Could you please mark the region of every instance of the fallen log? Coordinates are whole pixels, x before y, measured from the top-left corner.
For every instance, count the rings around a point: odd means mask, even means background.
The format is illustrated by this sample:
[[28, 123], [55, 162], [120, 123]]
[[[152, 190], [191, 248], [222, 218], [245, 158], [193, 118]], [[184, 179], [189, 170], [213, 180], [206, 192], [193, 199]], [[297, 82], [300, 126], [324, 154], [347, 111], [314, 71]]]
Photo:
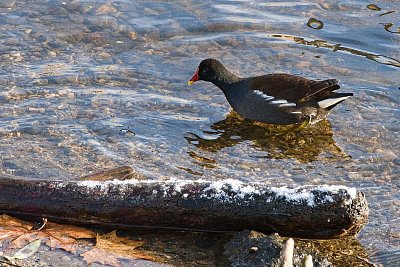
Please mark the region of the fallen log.
[[0, 178], [0, 212], [18, 216], [45, 217], [53, 221], [68, 223], [98, 224], [128, 227], [138, 226], [213, 231], [232, 231], [251, 229], [267, 233], [275, 232], [285, 236], [328, 239], [357, 234], [368, 218], [368, 206], [363, 193], [344, 186], [304, 186], [293, 188], [267, 186], [261, 183], [244, 183], [232, 179], [211, 182], [202, 180], [194, 181], [183, 181], [175, 180], [161, 181], [147, 180], [77, 181], [20, 180], [9, 178]]

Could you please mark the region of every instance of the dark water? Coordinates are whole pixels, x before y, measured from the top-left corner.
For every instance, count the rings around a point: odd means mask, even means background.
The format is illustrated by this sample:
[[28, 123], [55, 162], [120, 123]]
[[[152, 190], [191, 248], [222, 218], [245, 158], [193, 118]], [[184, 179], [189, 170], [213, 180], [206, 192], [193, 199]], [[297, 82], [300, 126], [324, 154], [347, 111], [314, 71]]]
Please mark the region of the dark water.
[[[286, 1], [278, 2], [256, 1], [48, 1], [44, 0], [26, 1], [1, 0], [0, 5], [0, 129], [1, 173], [18, 177], [58, 179], [66, 180], [91, 172], [119, 165], [128, 165], [150, 178], [214, 179], [235, 178], [245, 181], [260, 181], [272, 184], [341, 184], [356, 187], [366, 193], [371, 209], [369, 222], [358, 237], [373, 262], [395, 267], [400, 260], [400, 137], [400, 25], [398, 1], [380, 1], [373, 3], [366, 1]], [[199, 82], [190, 87], [186, 84], [201, 60], [210, 57], [217, 58], [235, 73], [243, 77], [269, 73], [285, 72], [318, 79], [337, 78], [345, 92], [354, 92], [354, 96], [334, 109], [328, 120], [298, 134], [276, 135], [273, 128], [250, 123], [229, 113], [230, 108], [221, 92], [213, 85]]]

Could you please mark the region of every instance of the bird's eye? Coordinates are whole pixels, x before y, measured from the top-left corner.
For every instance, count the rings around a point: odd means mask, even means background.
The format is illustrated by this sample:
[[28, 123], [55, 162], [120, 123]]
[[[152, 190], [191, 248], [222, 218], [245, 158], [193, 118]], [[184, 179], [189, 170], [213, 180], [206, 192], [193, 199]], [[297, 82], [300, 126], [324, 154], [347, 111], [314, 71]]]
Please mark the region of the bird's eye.
[[208, 72], [208, 68], [204, 68], [202, 71], [203, 73], [207, 73]]

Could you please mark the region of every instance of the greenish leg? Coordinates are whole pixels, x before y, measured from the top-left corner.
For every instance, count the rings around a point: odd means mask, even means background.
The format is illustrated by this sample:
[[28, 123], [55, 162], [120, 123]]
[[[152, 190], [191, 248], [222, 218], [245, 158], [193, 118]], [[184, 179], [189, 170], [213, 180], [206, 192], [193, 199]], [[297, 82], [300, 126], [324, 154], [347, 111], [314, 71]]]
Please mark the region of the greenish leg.
[[304, 121], [300, 123], [293, 126], [289, 127], [282, 128], [280, 127], [277, 129], [270, 130], [270, 135], [277, 136], [282, 135], [293, 132], [296, 133], [302, 130], [307, 127], [310, 122], [310, 120], [304, 120]]
[[289, 129], [288, 128], [288, 132], [292, 131], [294, 132], [298, 132], [306, 128], [310, 122], [310, 120], [305, 120], [301, 123], [296, 125]]

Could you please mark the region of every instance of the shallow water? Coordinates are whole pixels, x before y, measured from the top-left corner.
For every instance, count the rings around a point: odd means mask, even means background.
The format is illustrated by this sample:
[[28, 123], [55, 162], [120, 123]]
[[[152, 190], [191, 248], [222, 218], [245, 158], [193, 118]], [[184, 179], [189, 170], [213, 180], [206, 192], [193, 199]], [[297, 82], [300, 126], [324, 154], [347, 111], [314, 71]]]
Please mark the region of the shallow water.
[[[370, 204], [370, 220], [358, 238], [375, 262], [395, 267], [400, 260], [400, 167], [400, 89], [400, 32], [399, 7], [397, 1], [379, 1], [374, 3], [382, 10], [372, 7], [368, 1], [288, 1], [276, 2], [254, 1], [85, 1], [20, 1], [6, 0], [0, 2], [0, 99], [1, 173], [18, 177], [57, 179], [67, 180], [92, 172], [119, 165], [129, 165], [145, 176], [155, 179], [179, 178], [186, 179], [212, 179], [235, 178], [245, 181], [260, 181], [272, 184], [341, 184], [356, 187], [365, 192]], [[356, 95], [334, 109], [328, 120], [298, 134], [276, 135], [273, 128], [250, 123], [230, 113], [230, 108], [219, 89], [208, 83], [199, 82], [190, 87], [186, 84], [201, 60], [210, 57], [217, 58], [235, 73], [243, 77], [269, 73], [287, 72], [317, 79], [337, 78], [344, 92], [352, 92]]]

